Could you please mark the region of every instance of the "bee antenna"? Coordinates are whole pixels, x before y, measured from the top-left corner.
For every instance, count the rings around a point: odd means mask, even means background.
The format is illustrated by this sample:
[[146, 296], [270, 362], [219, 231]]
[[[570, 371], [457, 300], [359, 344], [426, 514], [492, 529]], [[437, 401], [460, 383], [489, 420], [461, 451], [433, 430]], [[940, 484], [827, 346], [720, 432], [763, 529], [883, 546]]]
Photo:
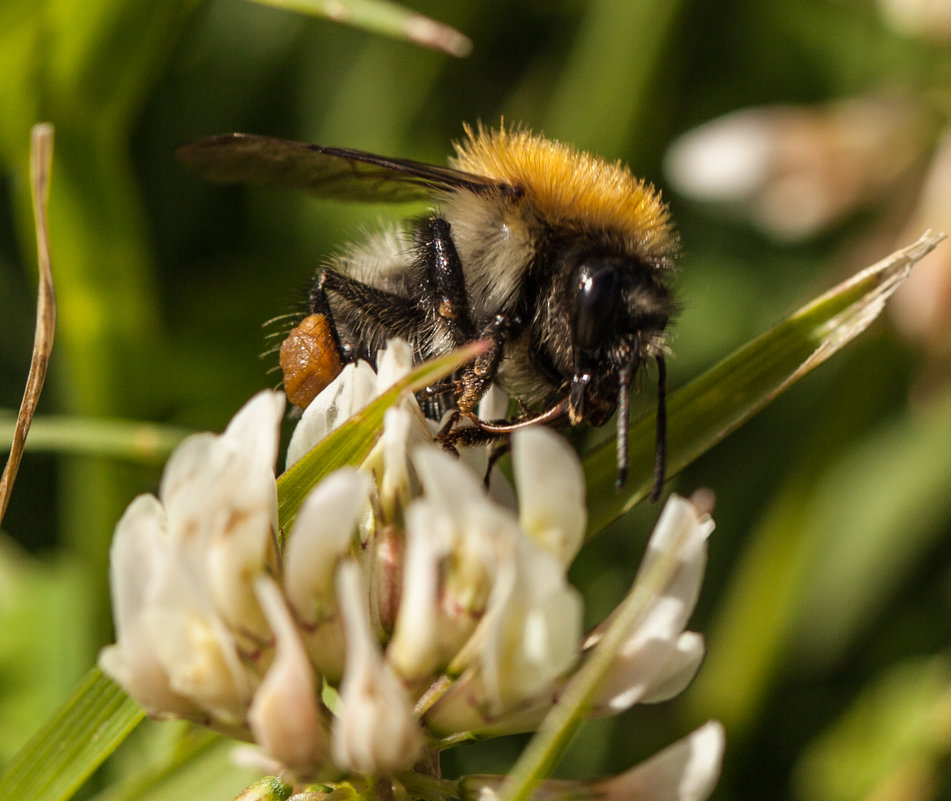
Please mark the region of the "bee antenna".
[[655, 359], [658, 370], [658, 398], [657, 405], [654, 466], [652, 486], [649, 498], [651, 503], [656, 503], [660, 498], [665, 480], [667, 459], [666, 447], [667, 417], [666, 397], [667, 393], [667, 384], [666, 363], [664, 357], [661, 353], [657, 353]]
[[617, 470], [616, 488], [620, 490], [626, 481], [628, 470], [628, 436], [630, 409], [630, 389], [633, 378], [633, 363], [629, 363], [622, 368], [619, 375], [619, 394], [618, 401], [616, 445], [617, 452], [616, 456]]

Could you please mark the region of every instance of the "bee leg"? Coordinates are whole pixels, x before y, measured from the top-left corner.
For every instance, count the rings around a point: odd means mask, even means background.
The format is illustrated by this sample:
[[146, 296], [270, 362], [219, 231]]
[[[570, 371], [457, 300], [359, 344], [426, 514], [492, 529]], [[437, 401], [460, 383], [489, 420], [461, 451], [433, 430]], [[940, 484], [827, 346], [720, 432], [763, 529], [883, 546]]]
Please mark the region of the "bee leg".
[[371, 286], [335, 270], [323, 269], [311, 295], [311, 303], [315, 309], [322, 305], [333, 318], [335, 331], [344, 359], [350, 362], [362, 357], [375, 362], [377, 351], [383, 347], [388, 339], [396, 336], [404, 338], [418, 349], [415, 334], [423, 326], [424, 316], [412, 300], [380, 288]]
[[431, 420], [438, 421], [442, 419], [447, 411], [456, 407], [452, 394], [455, 388], [455, 384], [450, 377], [428, 386], [416, 393], [417, 400], [425, 416]]
[[[437, 435], [437, 439], [445, 450], [458, 455], [458, 447], [469, 447], [477, 445], [489, 445], [488, 457], [483, 480], [485, 488], [489, 487], [492, 470], [501, 458], [511, 450], [511, 436], [507, 433], [498, 433], [487, 431], [476, 425], [453, 429], [446, 427]], [[451, 421], [456, 422], [458, 417]]]
[[490, 346], [463, 370], [456, 389], [456, 404], [463, 415], [479, 422], [474, 410], [496, 376], [503, 354], [504, 346], [512, 326], [510, 319], [505, 315], [497, 314], [483, 330], [478, 338], [490, 341]]
[[666, 475], [667, 459], [666, 445], [667, 437], [667, 413], [666, 396], [667, 390], [666, 363], [664, 357], [658, 353], [655, 357], [658, 369], [658, 394], [655, 441], [655, 457], [652, 487], [650, 495], [650, 501], [655, 504], [659, 499], [663, 490]]
[[418, 234], [418, 262], [423, 269], [425, 286], [424, 295], [435, 321], [445, 329], [455, 347], [472, 342], [476, 337], [476, 330], [469, 313], [469, 307], [463, 267], [451, 236], [451, 227], [446, 219], [434, 215], [421, 222]]
[[341, 341], [334, 320], [334, 316], [325, 291], [326, 274], [333, 271], [323, 270], [318, 276], [309, 293], [308, 304], [312, 314], [322, 315], [328, 323], [332, 339], [342, 360], [346, 362], [354, 361], [354, 357], [351, 353], [349, 347], [345, 347]]
[[556, 423], [567, 414], [568, 400], [563, 400], [551, 408], [537, 415], [527, 415], [513, 421], [503, 420], [491, 422], [472, 417], [473, 425], [454, 427], [459, 420], [462, 413], [458, 412], [450, 418], [440, 431], [436, 438], [445, 450], [458, 454], [458, 447], [467, 447], [486, 444], [491, 444], [484, 481], [487, 488], [492, 469], [499, 459], [510, 451], [511, 445], [511, 434], [518, 430], [534, 425]]

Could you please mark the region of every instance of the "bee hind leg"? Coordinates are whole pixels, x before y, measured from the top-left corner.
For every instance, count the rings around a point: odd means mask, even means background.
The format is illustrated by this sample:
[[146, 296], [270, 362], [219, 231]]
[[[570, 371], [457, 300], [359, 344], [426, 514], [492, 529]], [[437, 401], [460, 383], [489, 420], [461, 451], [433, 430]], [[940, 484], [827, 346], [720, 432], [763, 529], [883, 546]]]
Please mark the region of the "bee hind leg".
[[345, 362], [363, 358], [375, 363], [377, 352], [392, 337], [403, 337], [418, 350], [417, 333], [423, 325], [423, 315], [412, 300], [392, 292], [365, 283], [330, 268], [322, 270], [311, 292], [311, 305], [315, 312], [329, 315], [333, 321], [333, 329]]

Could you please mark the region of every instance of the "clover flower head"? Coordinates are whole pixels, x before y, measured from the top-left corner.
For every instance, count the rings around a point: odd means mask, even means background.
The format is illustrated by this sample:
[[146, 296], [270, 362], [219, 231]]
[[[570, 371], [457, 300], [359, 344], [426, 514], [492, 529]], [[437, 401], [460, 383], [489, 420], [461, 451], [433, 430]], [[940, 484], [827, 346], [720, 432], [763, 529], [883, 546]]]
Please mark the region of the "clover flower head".
[[[117, 526], [112, 552], [111, 580], [118, 642], [101, 653], [100, 665], [154, 716], [187, 718], [256, 744], [292, 778], [326, 782], [407, 781], [406, 777], [433, 764], [440, 750], [462, 740], [532, 730], [557, 703], [564, 688], [618, 630], [611, 619], [585, 635], [582, 599], [566, 572], [585, 539], [584, 478], [576, 454], [552, 431], [534, 426], [512, 436], [513, 494], [487, 493], [481, 473], [438, 447], [411, 394], [388, 411], [378, 445], [360, 466], [337, 469], [319, 482], [300, 506], [292, 527], [279, 537], [274, 469], [284, 397], [268, 391], [252, 398], [221, 436], [198, 435], [183, 442], [167, 466], [158, 495], [135, 499]], [[631, 592], [640, 596], [649, 585], [648, 601], [619, 640], [587, 713], [602, 715], [675, 695], [691, 680], [703, 654], [702, 636], [685, 630], [701, 584], [711, 520], [688, 501], [673, 496], [665, 508]], [[698, 799], [708, 795], [719, 769], [723, 737], [718, 724], [710, 724], [629, 772], [599, 783], [542, 783], [539, 797], [636, 797]], [[379, 376], [367, 364], [350, 365], [306, 410], [291, 441], [290, 464], [411, 367], [411, 352], [395, 342], [381, 358]], [[499, 779], [473, 776], [454, 784], [457, 797], [491, 797]], [[671, 565], [658, 584], [656, 564]]]

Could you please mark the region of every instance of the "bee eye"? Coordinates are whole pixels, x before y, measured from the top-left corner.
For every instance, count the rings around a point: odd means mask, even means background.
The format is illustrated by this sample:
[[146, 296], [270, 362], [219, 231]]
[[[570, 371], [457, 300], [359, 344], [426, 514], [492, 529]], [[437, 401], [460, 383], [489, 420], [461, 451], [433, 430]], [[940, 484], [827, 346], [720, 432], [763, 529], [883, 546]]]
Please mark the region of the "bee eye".
[[575, 342], [582, 348], [588, 349], [595, 348], [603, 342], [606, 332], [610, 331], [617, 305], [618, 295], [618, 274], [613, 264], [584, 262], [578, 272], [578, 291], [576, 303], [574, 326]]

